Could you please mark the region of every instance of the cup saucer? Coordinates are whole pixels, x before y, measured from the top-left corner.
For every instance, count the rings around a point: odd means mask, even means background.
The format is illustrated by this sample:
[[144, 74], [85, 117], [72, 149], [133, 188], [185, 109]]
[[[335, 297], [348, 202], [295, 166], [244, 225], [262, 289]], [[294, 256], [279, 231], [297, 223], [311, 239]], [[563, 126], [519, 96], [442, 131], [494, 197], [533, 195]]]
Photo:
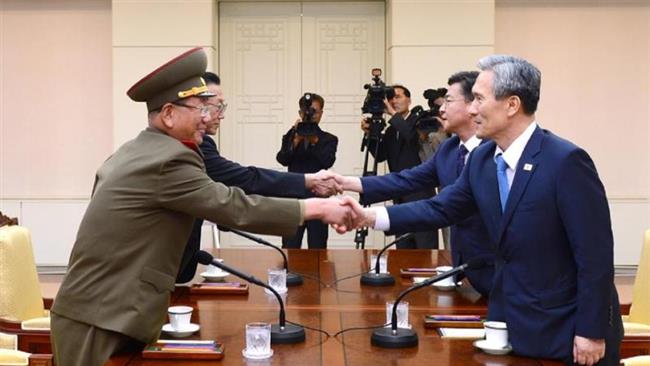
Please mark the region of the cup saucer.
[[262, 355], [255, 355], [248, 353], [246, 348], [245, 347], [242, 351], [242, 354], [245, 358], [254, 360], [258, 360], [267, 359], [273, 356], [274, 352], [273, 349], [270, 349], [270, 352], [266, 354]]
[[509, 353], [512, 351], [512, 347], [509, 342], [505, 347], [496, 347], [488, 342], [487, 340], [483, 339], [481, 340], [477, 340], [472, 344], [476, 347], [480, 349], [486, 353], [494, 355], [504, 355]]
[[191, 335], [200, 329], [200, 326], [197, 324], [191, 323], [183, 329], [177, 330], [172, 327], [171, 324], [168, 323], [162, 326], [162, 331], [174, 337], [179, 338], [187, 337]]
[[200, 276], [204, 278], [206, 281], [213, 282], [223, 281], [230, 273], [223, 271], [219, 272], [204, 272], [200, 273]]

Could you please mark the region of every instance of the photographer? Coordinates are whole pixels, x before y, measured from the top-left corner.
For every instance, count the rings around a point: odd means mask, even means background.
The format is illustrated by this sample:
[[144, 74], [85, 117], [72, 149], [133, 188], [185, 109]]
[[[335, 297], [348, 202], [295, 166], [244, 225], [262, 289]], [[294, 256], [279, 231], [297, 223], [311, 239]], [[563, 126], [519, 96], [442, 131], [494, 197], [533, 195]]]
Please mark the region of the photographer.
[[[320, 129], [318, 125], [321, 119], [325, 100], [319, 95], [312, 93], [306, 93], [299, 100], [299, 118], [291, 129], [283, 136], [281, 150], [277, 153], [276, 160], [284, 166], [288, 166], [288, 172], [301, 173], [313, 173], [325, 169], [329, 169], [334, 164], [338, 141], [337, 137]], [[308, 249], [318, 249], [327, 248], [328, 226], [317, 220], [312, 220], [299, 227], [294, 237], [288, 238], [283, 238], [283, 248], [300, 248], [305, 228], [308, 233]]]
[[447, 88], [439, 88], [437, 89], [428, 89], [424, 91], [423, 96], [428, 102], [429, 110], [425, 112], [422, 108], [418, 116], [416, 124], [416, 129], [418, 133], [420, 144], [420, 148], [419, 155], [422, 162], [428, 160], [436, 151], [439, 145], [451, 136], [443, 130], [439, 111], [444, 102], [444, 98], [447, 92]]
[[[374, 152], [376, 140], [369, 140], [368, 148], [378, 162], [387, 161], [390, 172], [398, 172], [418, 165], [422, 163], [420, 156], [421, 143], [415, 126], [416, 122], [416, 115], [411, 113], [409, 109], [411, 103], [410, 92], [404, 85], [393, 85], [394, 96], [389, 95], [384, 102], [386, 113], [392, 117], [388, 121], [389, 126], [380, 138], [376, 156]], [[438, 237], [436, 231], [416, 232], [414, 238], [397, 244], [397, 249], [438, 249]], [[435, 192], [433, 188], [407, 195], [394, 200], [395, 204], [420, 200], [432, 197]], [[367, 134], [369, 127], [369, 123], [364, 118], [361, 127]]]

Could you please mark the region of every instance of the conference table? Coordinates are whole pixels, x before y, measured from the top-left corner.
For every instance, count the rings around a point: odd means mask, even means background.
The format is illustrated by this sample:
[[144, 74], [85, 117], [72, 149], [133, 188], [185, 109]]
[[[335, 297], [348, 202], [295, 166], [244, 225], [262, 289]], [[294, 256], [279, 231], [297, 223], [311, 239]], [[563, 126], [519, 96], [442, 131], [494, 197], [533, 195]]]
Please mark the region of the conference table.
[[[412, 278], [400, 278], [400, 268], [419, 267], [431, 268], [452, 263], [448, 251], [426, 250], [388, 250], [388, 270], [397, 281], [393, 286], [374, 287], [361, 285], [359, 275], [370, 268], [369, 258], [377, 250], [287, 250], [290, 271], [304, 274], [304, 284], [290, 287], [285, 297], [287, 320], [304, 325], [306, 329], [305, 343], [272, 345], [275, 354], [269, 360], [257, 361], [244, 359], [241, 352], [245, 347], [245, 324], [252, 322], [278, 323], [279, 306], [276, 299], [259, 287], [251, 285], [247, 295], [210, 295], [190, 293], [190, 285], [204, 280], [198, 275], [188, 284], [176, 288], [171, 298], [172, 305], [187, 305], [194, 308], [192, 322], [200, 325], [200, 330], [188, 339], [215, 340], [224, 345], [224, 358], [219, 361], [186, 360], [188, 361], [143, 359], [141, 353], [115, 355], [105, 366], [197, 365], [357, 365], [562, 365], [558, 362], [526, 358], [513, 355], [498, 356], [486, 354], [474, 347], [471, 340], [441, 338], [437, 331], [424, 327], [424, 317], [428, 314], [467, 314], [486, 315], [487, 301], [466, 283], [452, 291], [440, 291], [432, 287], [423, 288], [408, 295], [404, 300], [409, 302], [409, 321], [419, 338], [419, 345], [411, 348], [387, 349], [372, 346], [370, 340], [372, 329], [351, 330], [334, 337], [335, 333], [348, 328], [368, 328], [386, 323], [386, 302], [391, 302], [405, 289], [413, 284]], [[276, 251], [261, 249], [215, 249], [212, 253], [227, 264], [263, 280], [267, 279], [267, 268], [282, 268], [282, 258]], [[331, 336], [307, 328], [322, 329]], [[241, 281], [231, 275], [227, 281]], [[200, 265], [197, 274], [205, 269]]]

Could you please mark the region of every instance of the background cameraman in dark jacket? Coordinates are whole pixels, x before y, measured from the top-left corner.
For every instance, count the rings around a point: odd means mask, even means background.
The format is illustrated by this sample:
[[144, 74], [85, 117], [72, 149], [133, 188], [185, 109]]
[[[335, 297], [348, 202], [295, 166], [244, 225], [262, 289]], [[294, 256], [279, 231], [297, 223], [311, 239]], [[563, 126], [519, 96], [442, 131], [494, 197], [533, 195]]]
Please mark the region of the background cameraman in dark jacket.
[[[306, 93], [299, 100], [299, 112], [300, 118], [288, 132], [283, 136], [281, 150], [277, 153], [276, 160], [284, 166], [288, 166], [288, 172], [299, 173], [312, 173], [331, 168], [334, 164], [338, 141], [337, 137], [320, 129], [318, 125], [322, 116], [324, 104], [324, 99], [316, 93]], [[327, 247], [328, 225], [316, 220], [311, 220], [300, 226], [294, 237], [288, 238], [283, 238], [283, 248], [300, 248], [305, 229], [308, 233], [308, 249], [319, 249]]]
[[[416, 116], [410, 112], [411, 96], [410, 91], [402, 85], [393, 85], [394, 91], [394, 97], [385, 101], [386, 113], [392, 116], [388, 121], [389, 126], [382, 135], [375, 158], [378, 162], [387, 161], [390, 172], [399, 172], [405, 169], [420, 165], [422, 161], [419, 154], [421, 147], [419, 136], [415, 128]], [[414, 238], [400, 242], [395, 246], [399, 249], [438, 249], [438, 237], [436, 231], [416, 232]], [[420, 200], [432, 197], [435, 193], [433, 188], [418, 192], [393, 200], [395, 204]], [[368, 147], [374, 156], [375, 141], [371, 139]], [[367, 132], [369, 127], [368, 122], [362, 121], [362, 129]]]

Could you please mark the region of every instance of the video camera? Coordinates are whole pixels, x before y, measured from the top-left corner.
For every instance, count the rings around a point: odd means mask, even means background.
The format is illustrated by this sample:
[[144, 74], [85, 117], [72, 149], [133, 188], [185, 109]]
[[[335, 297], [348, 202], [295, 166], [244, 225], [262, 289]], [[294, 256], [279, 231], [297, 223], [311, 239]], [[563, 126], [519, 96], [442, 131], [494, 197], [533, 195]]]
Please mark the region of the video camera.
[[375, 68], [371, 71], [373, 78], [372, 77], [373, 84], [364, 84], [364, 89], [368, 90], [367, 94], [364, 100], [364, 103], [362, 107], [362, 112], [372, 114], [373, 116], [379, 115], [383, 115], [385, 107], [384, 100], [386, 99], [390, 100], [395, 96], [395, 92], [393, 88], [384, 84], [380, 77], [382, 73], [381, 68]]
[[299, 107], [303, 114], [302, 121], [297, 124], [296, 129], [296, 134], [302, 136], [314, 136], [318, 134], [319, 128], [317, 123], [315, 123], [314, 119], [315, 110], [312, 105], [314, 98], [314, 94], [310, 93], [306, 93], [299, 99]]
[[415, 128], [419, 131], [426, 134], [438, 131], [442, 126], [437, 118], [440, 114], [439, 112], [440, 106], [434, 102], [439, 98], [444, 98], [447, 92], [447, 88], [440, 88], [438, 89], [428, 89], [424, 91], [423, 96], [428, 102], [429, 110], [425, 110], [420, 106], [415, 106], [411, 112], [416, 116]]
[[372, 80], [372, 84], [365, 84], [363, 88], [368, 90], [362, 107], [362, 113], [372, 114], [368, 119], [370, 126], [368, 135], [364, 139], [362, 146], [362, 151], [367, 142], [368, 139], [378, 140], [386, 124], [383, 116], [385, 109], [384, 100], [394, 98], [395, 94], [394, 89], [386, 84], [380, 79], [382, 72], [380, 68], [373, 68], [371, 73], [373, 77]]
[[434, 105], [439, 107], [436, 103], [435, 105], [435, 100], [439, 98], [445, 98], [447, 92], [447, 88], [439, 88], [437, 89], [428, 89], [423, 92], [423, 97], [427, 100], [429, 108], [433, 108]]

